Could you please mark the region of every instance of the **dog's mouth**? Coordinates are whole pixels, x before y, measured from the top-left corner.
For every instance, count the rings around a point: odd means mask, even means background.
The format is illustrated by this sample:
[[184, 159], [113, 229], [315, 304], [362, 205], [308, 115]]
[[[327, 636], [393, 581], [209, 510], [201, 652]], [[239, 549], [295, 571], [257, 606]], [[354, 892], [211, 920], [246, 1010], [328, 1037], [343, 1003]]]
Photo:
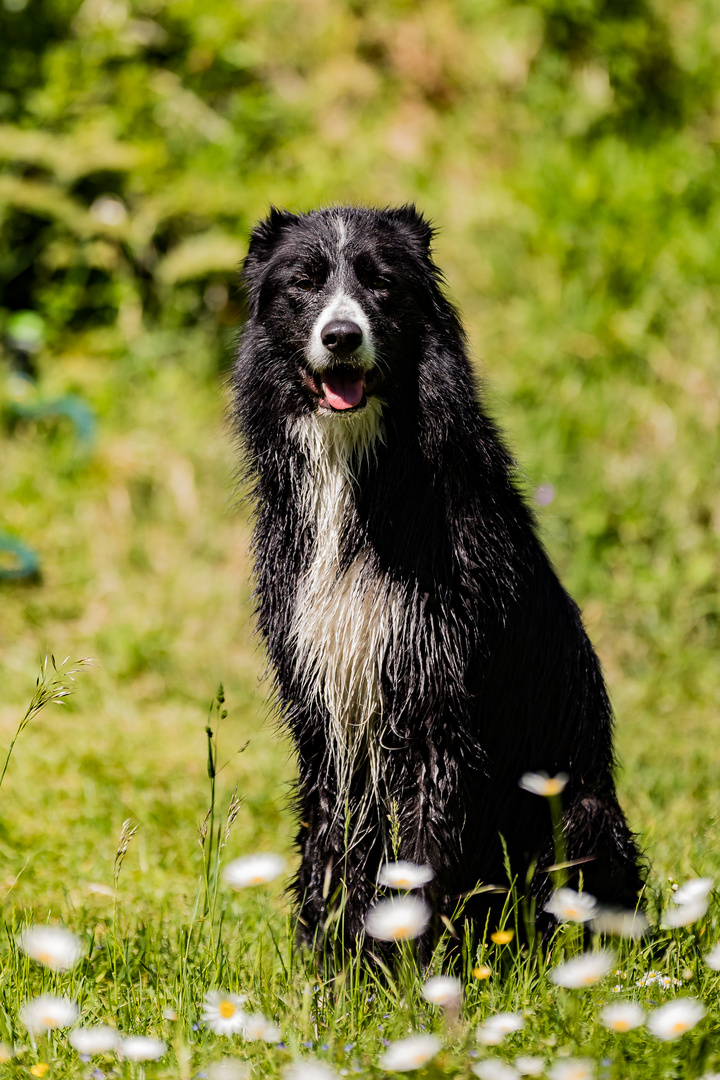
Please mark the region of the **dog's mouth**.
[[311, 372], [303, 368], [301, 372], [304, 383], [316, 400], [318, 409], [325, 411], [348, 412], [363, 409], [367, 402], [367, 395], [373, 392], [379, 380], [377, 369], [365, 370], [351, 364], [337, 364], [320, 372]]

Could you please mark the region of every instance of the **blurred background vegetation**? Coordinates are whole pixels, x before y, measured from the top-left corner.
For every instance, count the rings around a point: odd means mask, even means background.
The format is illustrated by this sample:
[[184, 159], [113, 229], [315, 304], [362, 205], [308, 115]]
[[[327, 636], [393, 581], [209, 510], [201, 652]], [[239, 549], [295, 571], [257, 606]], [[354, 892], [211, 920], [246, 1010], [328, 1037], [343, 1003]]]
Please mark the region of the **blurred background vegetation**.
[[710, 0], [242, 0], [2, 0], [0, 7], [0, 546], [1, 734], [8, 742], [45, 649], [98, 659], [63, 716], [46, 714], [24, 737], [5, 781], [0, 819], [5, 888], [30, 904], [44, 902], [108, 877], [119, 823], [129, 815], [143, 824], [133, 865], [137, 890], [155, 897], [184, 896], [186, 870], [197, 867], [191, 836], [204, 807], [204, 715], [219, 678], [228, 692], [227, 756], [250, 739], [222, 776], [248, 797], [236, 845], [287, 847], [293, 826], [284, 806], [293, 761], [266, 721], [261, 659], [251, 639], [246, 519], [236, 507], [233, 446], [224, 419], [224, 379], [244, 310], [235, 277], [250, 226], [271, 202], [296, 209], [337, 202], [416, 203], [438, 223], [437, 256], [468, 326], [474, 356], [537, 502], [547, 544], [584, 613], [605, 665], [617, 711], [623, 800], [659, 875], [717, 869], [720, 664], [720, 369], [720, 12]]

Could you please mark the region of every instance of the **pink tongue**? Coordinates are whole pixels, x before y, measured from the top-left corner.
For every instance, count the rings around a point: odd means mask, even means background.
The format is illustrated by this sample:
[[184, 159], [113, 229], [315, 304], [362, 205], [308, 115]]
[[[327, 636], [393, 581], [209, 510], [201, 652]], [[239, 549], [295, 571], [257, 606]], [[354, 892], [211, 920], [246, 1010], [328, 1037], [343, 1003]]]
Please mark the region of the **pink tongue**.
[[323, 375], [322, 386], [327, 401], [333, 409], [342, 410], [352, 408], [359, 404], [362, 399], [364, 389], [362, 377], [355, 377], [345, 372], [327, 372]]

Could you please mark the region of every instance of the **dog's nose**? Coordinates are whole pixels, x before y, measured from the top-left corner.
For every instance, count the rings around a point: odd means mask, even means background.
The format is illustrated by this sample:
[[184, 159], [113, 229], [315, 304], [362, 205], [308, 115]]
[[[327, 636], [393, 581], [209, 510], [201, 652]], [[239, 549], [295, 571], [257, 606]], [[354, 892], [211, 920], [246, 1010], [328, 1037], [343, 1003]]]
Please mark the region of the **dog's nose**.
[[336, 356], [344, 357], [349, 355], [359, 348], [362, 342], [363, 335], [360, 326], [349, 320], [333, 320], [324, 326], [321, 332], [321, 343]]

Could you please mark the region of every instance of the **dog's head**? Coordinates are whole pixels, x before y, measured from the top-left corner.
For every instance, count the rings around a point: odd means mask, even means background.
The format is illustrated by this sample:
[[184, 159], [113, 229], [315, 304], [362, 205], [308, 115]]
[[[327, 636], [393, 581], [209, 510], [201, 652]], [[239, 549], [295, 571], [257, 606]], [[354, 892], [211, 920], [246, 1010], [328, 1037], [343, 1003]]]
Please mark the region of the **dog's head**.
[[265, 353], [277, 367], [276, 375], [292, 382], [298, 410], [349, 416], [364, 409], [369, 398], [380, 394], [384, 400], [401, 394], [418, 362], [421, 329], [438, 298], [438, 273], [429, 252], [433, 232], [427, 221], [410, 205], [396, 209], [374, 210], [356, 207], [334, 208], [298, 215], [274, 209], [253, 231], [243, 272], [249, 295], [251, 323], [270, 347]]

